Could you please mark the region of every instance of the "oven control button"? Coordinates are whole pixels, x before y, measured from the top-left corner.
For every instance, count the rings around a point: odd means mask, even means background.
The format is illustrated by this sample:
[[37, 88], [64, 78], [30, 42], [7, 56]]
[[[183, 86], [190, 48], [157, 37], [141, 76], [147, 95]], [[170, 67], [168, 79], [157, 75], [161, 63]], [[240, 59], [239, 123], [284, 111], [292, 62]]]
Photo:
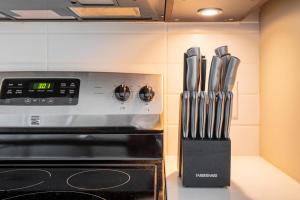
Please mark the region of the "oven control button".
[[64, 82], [61, 82], [60, 85], [60, 87], [66, 87], [68, 85]]
[[130, 93], [130, 88], [127, 86], [123, 84], [115, 88], [115, 96], [118, 100], [123, 101], [127, 101], [129, 99], [130, 95], [131, 91]]
[[48, 98], [47, 100], [47, 104], [54, 104], [54, 100], [55, 102], [54, 98]]
[[25, 101], [24, 99], [25, 104], [29, 104], [33, 101], [32, 100], [31, 98], [25, 98]]
[[148, 85], [147, 85], [143, 87], [142, 87], [139, 92], [139, 96], [141, 100], [145, 102], [149, 102], [152, 101], [155, 95], [155, 93], [152, 87]]
[[10, 90], [7, 90], [6, 94], [8, 95], [12, 95], [13, 94], [13, 90], [12, 89], [8, 89]]
[[8, 87], [14, 87], [14, 83], [10, 82], [8, 83]]

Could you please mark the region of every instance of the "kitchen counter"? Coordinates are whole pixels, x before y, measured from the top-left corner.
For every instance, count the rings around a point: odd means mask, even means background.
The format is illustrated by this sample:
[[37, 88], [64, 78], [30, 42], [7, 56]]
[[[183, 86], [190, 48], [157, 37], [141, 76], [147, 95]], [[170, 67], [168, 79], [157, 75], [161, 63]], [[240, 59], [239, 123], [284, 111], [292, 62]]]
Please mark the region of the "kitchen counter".
[[232, 157], [232, 166], [231, 187], [225, 188], [183, 188], [180, 179], [178, 178], [177, 165], [177, 158], [174, 156], [168, 156], [166, 159], [166, 164], [167, 184], [168, 200], [246, 200], [300, 200], [300, 184], [260, 157], [252, 156], [236, 156]]

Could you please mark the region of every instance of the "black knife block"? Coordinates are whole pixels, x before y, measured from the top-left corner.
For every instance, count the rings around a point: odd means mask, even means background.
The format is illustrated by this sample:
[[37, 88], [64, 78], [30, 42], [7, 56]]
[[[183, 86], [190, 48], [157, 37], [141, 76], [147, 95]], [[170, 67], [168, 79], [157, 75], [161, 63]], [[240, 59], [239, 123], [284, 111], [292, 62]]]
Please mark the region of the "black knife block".
[[230, 179], [231, 157], [231, 139], [217, 140], [197, 140], [185, 139], [181, 138], [180, 156], [179, 163], [179, 175], [182, 179], [183, 186], [188, 187], [223, 187], [230, 186]]

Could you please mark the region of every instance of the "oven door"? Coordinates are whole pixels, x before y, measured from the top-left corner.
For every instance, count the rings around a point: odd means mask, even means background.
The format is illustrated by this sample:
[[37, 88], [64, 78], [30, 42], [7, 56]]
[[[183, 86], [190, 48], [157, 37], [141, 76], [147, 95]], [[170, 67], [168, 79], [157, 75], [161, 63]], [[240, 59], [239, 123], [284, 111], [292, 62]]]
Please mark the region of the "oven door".
[[42, 200], [46, 199], [57, 200], [130, 200], [152, 200], [156, 199], [156, 186], [157, 182], [156, 177], [157, 169], [155, 165], [119, 165], [108, 164], [104, 165], [100, 164], [57, 164], [53, 165], [45, 164], [36, 165], [32, 164], [30, 165], [17, 165], [9, 167], [3, 165], [0, 169], [0, 200]]

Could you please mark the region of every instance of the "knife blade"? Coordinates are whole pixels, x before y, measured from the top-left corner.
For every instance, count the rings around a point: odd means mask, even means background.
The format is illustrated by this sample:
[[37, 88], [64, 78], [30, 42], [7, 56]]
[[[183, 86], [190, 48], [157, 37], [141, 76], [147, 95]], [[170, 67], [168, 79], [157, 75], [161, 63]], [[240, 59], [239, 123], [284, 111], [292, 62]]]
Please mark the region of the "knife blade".
[[181, 121], [182, 125], [182, 128], [183, 138], [188, 138], [189, 136], [189, 132], [190, 118], [190, 92], [188, 91], [184, 91], [182, 94], [182, 117]]

